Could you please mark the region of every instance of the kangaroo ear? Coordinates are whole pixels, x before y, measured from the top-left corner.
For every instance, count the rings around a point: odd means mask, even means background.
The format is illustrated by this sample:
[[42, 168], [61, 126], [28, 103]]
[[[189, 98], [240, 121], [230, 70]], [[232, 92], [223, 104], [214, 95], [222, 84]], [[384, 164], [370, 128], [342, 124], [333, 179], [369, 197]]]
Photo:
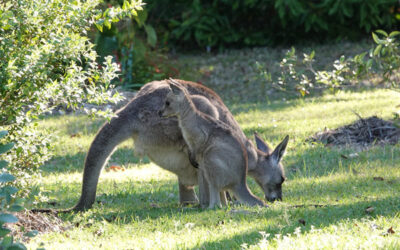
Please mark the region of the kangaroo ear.
[[170, 83], [170, 88], [171, 86], [172, 91], [175, 95], [179, 95], [179, 94], [183, 93], [183, 90], [177, 85], [173, 83]]
[[257, 147], [257, 149], [258, 149], [263, 152], [266, 153], [270, 153], [271, 151], [271, 149], [266, 142], [265, 143], [257, 133], [256, 131], [254, 134]]
[[277, 162], [279, 162], [283, 156], [285, 152], [289, 139], [289, 138], [288, 134], [283, 140], [275, 149], [271, 155], [273, 159]]

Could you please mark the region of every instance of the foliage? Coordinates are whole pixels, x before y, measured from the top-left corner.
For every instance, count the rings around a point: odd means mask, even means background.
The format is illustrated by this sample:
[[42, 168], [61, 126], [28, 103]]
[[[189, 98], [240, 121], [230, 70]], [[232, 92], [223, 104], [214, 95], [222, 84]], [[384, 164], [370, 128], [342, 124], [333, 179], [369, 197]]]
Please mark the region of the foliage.
[[[7, 162], [1, 159], [0, 164], [0, 249], [27, 249], [24, 245], [18, 242], [14, 242], [13, 237], [11, 236], [6, 236], [12, 231], [4, 226], [5, 223], [14, 223], [18, 221], [17, 217], [9, 212], [17, 212], [23, 210], [23, 199], [14, 197], [18, 190], [18, 189], [11, 184], [15, 179], [13, 175], [4, 170], [7, 166]], [[4, 144], [0, 143], [0, 155], [4, 154], [14, 146], [13, 142]], [[0, 140], [7, 135], [8, 131], [0, 131]], [[34, 232], [33, 232], [28, 235], [34, 235]]]
[[223, 45], [237, 42], [239, 38], [239, 35], [235, 33], [230, 23], [228, 16], [218, 14], [218, 8], [212, 8], [215, 6], [205, 6], [198, 0], [194, 0], [188, 8], [188, 10], [182, 13], [181, 21], [174, 19], [171, 20], [170, 25], [172, 28], [171, 36], [177, 40], [181, 40], [181, 42], [189, 42], [196, 41], [199, 47], [209, 49], [218, 45]]
[[377, 30], [376, 33], [373, 33], [373, 39], [376, 44], [375, 48], [371, 49], [369, 53], [369, 57], [371, 57], [367, 61], [363, 60], [364, 55], [360, 55], [360, 58], [354, 59], [360, 66], [359, 72], [366, 72], [372, 74], [376, 74], [382, 71], [381, 83], [390, 83], [393, 87], [398, 87], [400, 76], [398, 71], [400, 67], [400, 42], [397, 37], [400, 35], [400, 31], [394, 31], [389, 34], [382, 30]]
[[396, 37], [400, 36], [400, 31], [394, 31], [389, 34], [382, 30], [378, 30], [371, 34], [376, 45], [371, 48], [368, 52], [364, 52], [348, 58], [341, 56], [340, 59], [334, 61], [331, 70], [314, 70], [313, 65], [315, 55], [314, 51], [309, 54], [303, 54], [303, 60], [299, 61], [294, 48], [288, 51], [280, 63], [281, 72], [280, 76], [272, 76], [262, 63], [256, 62], [256, 66], [259, 71], [259, 75], [258, 79], [270, 87], [287, 92], [298, 92], [302, 97], [313, 91], [327, 88], [333, 92], [346, 86], [358, 84], [363, 80], [367, 79], [373, 83], [379, 85], [397, 87], [400, 79], [399, 68], [400, 70], [400, 42]]
[[[178, 75], [178, 71], [168, 63], [168, 59], [163, 50], [159, 45], [158, 38], [154, 27], [147, 22], [148, 14], [147, 10], [142, 10], [138, 15], [117, 24], [114, 24], [95, 34], [96, 51], [102, 56], [112, 55], [115, 61], [120, 65], [122, 73], [118, 81], [115, 81], [114, 84], [128, 88], [139, 88], [145, 83], [154, 80], [159, 80]], [[123, 5], [120, 0], [108, 0], [106, 4], [102, 7], [107, 9], [113, 6]]]
[[[97, 56], [93, 45], [87, 36], [88, 31], [95, 24], [98, 28], [107, 27], [123, 18], [137, 15], [137, 10], [141, 10], [141, 0], [125, 1], [122, 8], [110, 8], [103, 12], [98, 7], [100, 0], [76, 1], [61, 0], [37, 1], [19, 0], [21, 1], [8, 1], [0, 3], [0, 62], [0, 128], [9, 130], [6, 140], [15, 142], [15, 147], [2, 158], [7, 159], [10, 163], [9, 171], [22, 178], [17, 178], [22, 184], [29, 176], [30, 170], [34, 170], [52, 156], [49, 152], [50, 147], [49, 136], [46, 132], [38, 132], [35, 120], [42, 114], [61, 104], [74, 108], [81, 107], [83, 101], [98, 104], [110, 101], [114, 102], [120, 99], [119, 94], [111, 92], [113, 87], [110, 83], [117, 75], [118, 68], [117, 64], [113, 63], [111, 57], [106, 58], [104, 64], [100, 65], [96, 62]], [[93, 109], [86, 112], [93, 114], [110, 117], [112, 112]]]
[[397, 24], [399, 16], [398, 9], [398, 1], [394, 0], [377, 1], [373, 0], [362, 1], [358, 0], [344, 0], [340, 1], [328, 0], [309, 1], [303, 0], [251, 0], [247, 1], [235, 0], [194, 0], [188, 1], [156, 0], [148, 0], [149, 23], [156, 27], [163, 36], [168, 37], [168, 41], [176, 45], [189, 48], [199, 47], [203, 49], [210, 48], [221, 48], [231, 46], [250, 46], [292, 44], [310, 40], [319, 41], [327, 41], [340, 38], [358, 39], [376, 29], [393, 29]]

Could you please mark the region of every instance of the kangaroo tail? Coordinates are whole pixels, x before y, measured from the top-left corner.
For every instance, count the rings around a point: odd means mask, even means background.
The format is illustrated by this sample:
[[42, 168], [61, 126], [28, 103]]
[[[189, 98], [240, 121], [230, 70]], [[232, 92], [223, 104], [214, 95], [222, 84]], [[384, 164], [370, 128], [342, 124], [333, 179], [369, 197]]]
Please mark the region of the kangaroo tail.
[[96, 193], [99, 176], [102, 169], [118, 144], [132, 136], [133, 131], [132, 127], [133, 121], [129, 121], [127, 115], [122, 113], [118, 117], [114, 117], [109, 123], [105, 123], [98, 132], [90, 147], [85, 160], [82, 189], [81, 196], [78, 203], [72, 208], [65, 210], [65, 212], [73, 211], [83, 211], [91, 208], [95, 200]]

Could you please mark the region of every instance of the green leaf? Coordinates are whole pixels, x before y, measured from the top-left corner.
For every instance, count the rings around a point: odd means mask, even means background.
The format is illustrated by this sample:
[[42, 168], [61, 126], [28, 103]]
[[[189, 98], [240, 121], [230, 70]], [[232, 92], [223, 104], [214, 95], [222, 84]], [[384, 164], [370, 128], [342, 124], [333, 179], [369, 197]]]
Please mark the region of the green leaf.
[[1, 169], [5, 168], [8, 164], [8, 162], [4, 160], [0, 160], [0, 169]]
[[9, 194], [14, 194], [19, 191], [18, 190], [16, 187], [8, 185], [8, 186], [3, 187], [3, 190]]
[[8, 131], [0, 131], [0, 139], [7, 135], [8, 133]]
[[389, 36], [390, 37], [394, 37], [398, 35], [400, 35], [400, 31], [394, 31], [390, 33]]
[[8, 247], [7, 246], [7, 250], [26, 250], [27, 248], [21, 243], [14, 243]]
[[35, 237], [38, 233], [38, 231], [37, 230], [33, 230], [28, 232], [25, 234], [25, 236], [30, 237]]
[[315, 51], [313, 50], [310, 55], [310, 59], [313, 59], [315, 56]]
[[386, 32], [382, 30], [376, 30], [375, 32], [380, 34], [386, 37], [388, 37], [388, 36], [387, 32]]
[[95, 25], [100, 32], [103, 32], [103, 28], [102, 24], [95, 23]]
[[367, 71], [368, 70], [370, 70], [372, 66], [373, 62], [373, 60], [371, 59], [369, 59], [366, 64]]
[[16, 178], [12, 175], [8, 173], [3, 173], [1, 174], [0, 175], [0, 183], [4, 183], [14, 181], [15, 179]]
[[18, 222], [18, 218], [11, 214], [6, 214], [2, 213], [1, 215], [0, 213], [0, 223], [14, 223]]
[[380, 44], [381, 42], [381, 41], [377, 35], [373, 32], [372, 35], [373, 39], [376, 44]]
[[122, 10], [126, 11], [130, 6], [129, 2], [125, 0], [124, 1], [122, 6]]
[[374, 50], [373, 54], [374, 56], [378, 56], [379, 55], [382, 48], [382, 44], [379, 44]]
[[5, 249], [13, 243], [13, 237], [11, 236], [7, 236], [5, 237], [4, 237], [1, 243], [1, 247], [4, 249]]
[[0, 228], [0, 237], [3, 237], [11, 232], [11, 230], [7, 228], [1, 227]]
[[104, 19], [104, 26], [105, 26], [109, 29], [111, 29], [111, 23], [106, 19]]
[[2, 154], [8, 151], [12, 148], [13, 148], [14, 144], [15, 143], [7, 143], [9, 144], [1, 145], [0, 146], [0, 154]]
[[147, 36], [147, 42], [148, 42], [150, 46], [155, 47], [157, 42], [157, 37], [156, 33], [154, 29], [151, 25], [145, 25], [145, 29]]
[[145, 25], [145, 23], [147, 19], [148, 15], [147, 11], [141, 11], [136, 14], [138, 15], [134, 15], [134, 19], [135, 19], [140, 28]]
[[8, 210], [8, 211], [13, 212], [18, 212], [23, 210], [24, 208], [23, 206], [14, 204], [12, 205], [11, 205], [9, 209]]

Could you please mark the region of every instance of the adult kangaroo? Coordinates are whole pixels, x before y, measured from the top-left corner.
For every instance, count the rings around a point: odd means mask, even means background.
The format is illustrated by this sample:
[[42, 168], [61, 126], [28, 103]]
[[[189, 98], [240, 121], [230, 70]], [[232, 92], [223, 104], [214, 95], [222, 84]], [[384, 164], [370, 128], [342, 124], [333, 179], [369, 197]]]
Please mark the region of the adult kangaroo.
[[[148, 156], [152, 161], [161, 167], [172, 172], [178, 176], [180, 202], [183, 204], [188, 203], [197, 203], [198, 199], [194, 191], [194, 186], [198, 184], [197, 169], [191, 165], [189, 158], [189, 151], [179, 128], [177, 119], [173, 117], [166, 119], [159, 116], [158, 111], [163, 107], [166, 96], [169, 91], [169, 80], [150, 82], [143, 86], [134, 98], [123, 108], [116, 112], [116, 116], [100, 128], [92, 143], [86, 156], [83, 177], [82, 192], [79, 201], [72, 209], [78, 211], [89, 209], [95, 201], [97, 186], [100, 172], [117, 145], [129, 138], [133, 138], [135, 153]], [[234, 130], [240, 138], [248, 153], [248, 172], [264, 190], [266, 198], [270, 201], [281, 198], [281, 185], [285, 178], [280, 160], [285, 150], [288, 140], [287, 136], [277, 147], [274, 151], [270, 150], [265, 142], [258, 138], [257, 143], [261, 149], [256, 149], [252, 143], [247, 139], [230, 112], [216, 93], [201, 84], [180, 80], [172, 80], [179, 82], [192, 96], [203, 96], [213, 105], [218, 113], [218, 119]], [[195, 107], [207, 114], [208, 110], [201, 110], [202, 102], [194, 100]], [[205, 98], [194, 98], [200, 100]]]

